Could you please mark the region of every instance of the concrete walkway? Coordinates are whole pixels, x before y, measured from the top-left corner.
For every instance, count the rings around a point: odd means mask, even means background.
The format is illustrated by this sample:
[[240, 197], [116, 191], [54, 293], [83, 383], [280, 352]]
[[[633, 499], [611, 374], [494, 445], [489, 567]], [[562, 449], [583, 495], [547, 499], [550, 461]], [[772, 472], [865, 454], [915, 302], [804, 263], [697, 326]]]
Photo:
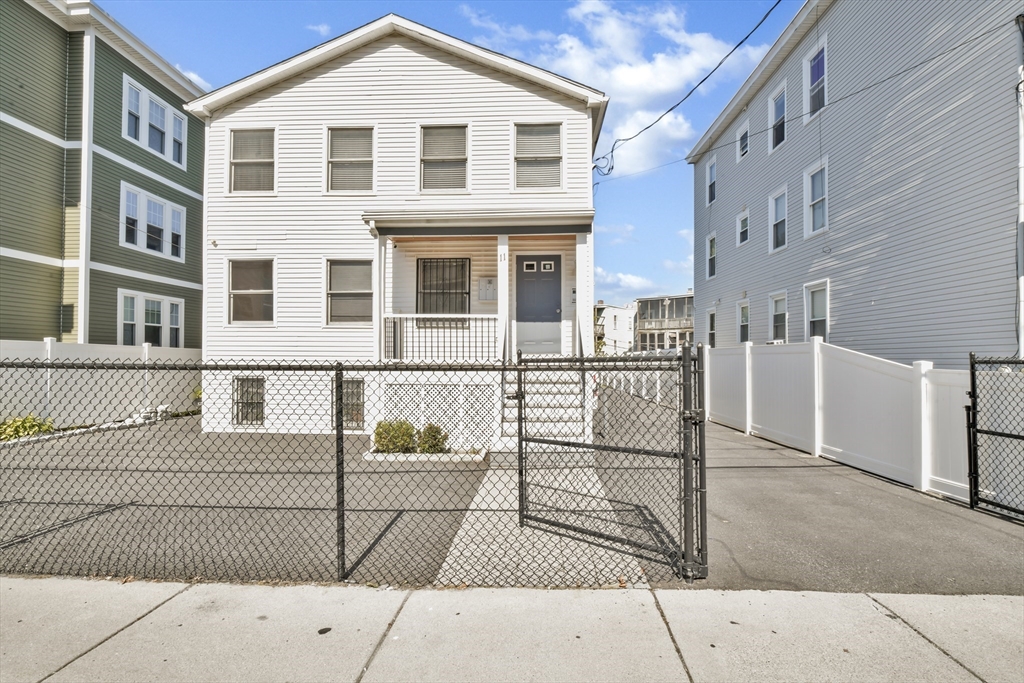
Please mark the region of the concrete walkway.
[[677, 681], [975, 681], [1020, 683], [1024, 678], [1024, 597], [703, 590], [567, 590], [487, 589], [403, 591], [352, 586], [284, 586], [131, 582], [60, 578], [0, 577], [0, 681]]

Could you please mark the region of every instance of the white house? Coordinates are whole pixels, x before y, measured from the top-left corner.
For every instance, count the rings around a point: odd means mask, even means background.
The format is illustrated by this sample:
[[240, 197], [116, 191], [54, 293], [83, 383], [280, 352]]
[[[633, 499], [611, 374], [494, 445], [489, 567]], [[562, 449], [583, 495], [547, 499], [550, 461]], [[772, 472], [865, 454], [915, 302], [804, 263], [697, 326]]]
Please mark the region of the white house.
[[633, 326], [636, 308], [636, 302], [631, 302], [623, 306], [608, 304], [600, 299], [594, 306], [595, 332], [595, 339], [604, 342], [603, 351], [604, 355], [618, 355], [626, 353], [633, 349]]
[[387, 16], [197, 99], [187, 109], [206, 120], [207, 144], [206, 173], [204, 358], [211, 359], [464, 361], [497, 360], [523, 354], [593, 354], [593, 209], [591, 161], [608, 101], [603, 93], [541, 69], [451, 37], [395, 15]]
[[944, 368], [966, 368], [969, 352], [1005, 357], [1024, 352], [1024, 193], [1024, 102], [1019, 92], [1024, 72], [1024, 6], [1016, 0], [938, 0], [928, 3], [807, 0], [784, 32], [688, 154], [694, 169], [694, 239], [696, 339], [719, 347], [807, 341], [816, 335], [833, 344], [905, 364], [927, 359]]

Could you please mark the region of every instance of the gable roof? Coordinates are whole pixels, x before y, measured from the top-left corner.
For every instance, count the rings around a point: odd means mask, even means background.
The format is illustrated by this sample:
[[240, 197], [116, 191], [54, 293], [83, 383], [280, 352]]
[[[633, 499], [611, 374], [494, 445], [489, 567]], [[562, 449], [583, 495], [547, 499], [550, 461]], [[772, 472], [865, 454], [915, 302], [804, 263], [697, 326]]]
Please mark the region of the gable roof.
[[399, 34], [468, 60], [537, 84], [584, 103], [593, 110], [594, 144], [600, 131], [609, 98], [602, 92], [540, 68], [458, 39], [394, 14], [389, 14], [379, 19], [198, 98], [186, 105], [187, 110], [197, 115], [206, 117], [236, 101], [389, 35]]
[[711, 125], [692, 148], [686, 158], [688, 164], [695, 164], [714, 142], [746, 108], [750, 102], [759, 92], [814, 25], [835, 0], [807, 0], [750, 75]]

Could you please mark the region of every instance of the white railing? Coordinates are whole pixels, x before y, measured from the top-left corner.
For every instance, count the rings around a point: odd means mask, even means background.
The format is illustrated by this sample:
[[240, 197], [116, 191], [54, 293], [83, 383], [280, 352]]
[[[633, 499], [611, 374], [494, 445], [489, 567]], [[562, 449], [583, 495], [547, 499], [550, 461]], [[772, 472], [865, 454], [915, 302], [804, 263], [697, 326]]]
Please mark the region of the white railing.
[[414, 315], [389, 315], [384, 317], [383, 342], [383, 358], [390, 360], [432, 360], [465, 361], [500, 360], [501, 354], [498, 315], [438, 315], [418, 314]]

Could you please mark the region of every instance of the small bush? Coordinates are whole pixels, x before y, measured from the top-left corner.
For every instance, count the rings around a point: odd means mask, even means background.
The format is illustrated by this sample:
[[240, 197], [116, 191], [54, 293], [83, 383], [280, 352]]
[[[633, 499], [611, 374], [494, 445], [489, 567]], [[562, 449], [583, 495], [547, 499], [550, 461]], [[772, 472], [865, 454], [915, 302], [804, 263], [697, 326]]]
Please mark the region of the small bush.
[[412, 424], [404, 420], [382, 421], [377, 424], [374, 433], [374, 442], [375, 450], [380, 453], [413, 453], [416, 449], [418, 434]]
[[418, 452], [424, 454], [437, 454], [450, 452], [447, 446], [449, 435], [442, 431], [440, 427], [431, 423], [427, 423], [419, 435], [418, 442]]
[[31, 414], [27, 416], [19, 418], [11, 418], [0, 424], [0, 441], [5, 441], [40, 434], [51, 433], [54, 431], [53, 420], [49, 418], [45, 419], [41, 419]]

